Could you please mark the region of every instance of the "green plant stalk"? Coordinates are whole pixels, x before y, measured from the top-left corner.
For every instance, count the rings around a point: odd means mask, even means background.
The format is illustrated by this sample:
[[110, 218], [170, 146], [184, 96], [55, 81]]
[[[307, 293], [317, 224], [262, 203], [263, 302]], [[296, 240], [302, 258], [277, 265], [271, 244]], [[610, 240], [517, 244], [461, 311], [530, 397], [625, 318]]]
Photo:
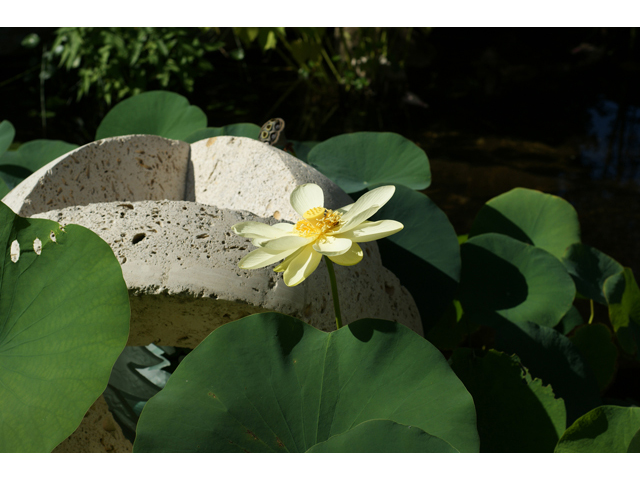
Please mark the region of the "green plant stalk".
[[342, 321], [339, 302], [339, 297], [337, 287], [337, 285], [333, 263], [327, 256], [324, 256], [325, 261], [329, 274], [330, 281], [336, 321], [337, 329], [340, 329], [342, 326]]
[[342, 82], [342, 77], [341, 77], [333, 63], [329, 57], [326, 50], [323, 45], [321, 50], [321, 54], [332, 72], [338, 82]]
[[346, 63], [351, 66], [351, 61], [352, 57], [349, 51], [344, 32], [344, 27], [339, 27], [339, 39], [344, 51], [344, 53], [346, 57]]
[[590, 319], [589, 317], [588, 324], [591, 325], [594, 318], [594, 304], [593, 300], [590, 300]]

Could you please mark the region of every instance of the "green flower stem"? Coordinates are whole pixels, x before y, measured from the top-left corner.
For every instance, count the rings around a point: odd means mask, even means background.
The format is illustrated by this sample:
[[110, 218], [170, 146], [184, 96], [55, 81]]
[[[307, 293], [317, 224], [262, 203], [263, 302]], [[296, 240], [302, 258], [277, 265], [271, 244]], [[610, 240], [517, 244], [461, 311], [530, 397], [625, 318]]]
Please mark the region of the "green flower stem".
[[335, 314], [337, 329], [340, 329], [342, 326], [342, 321], [339, 302], [339, 298], [338, 294], [337, 285], [333, 263], [327, 256], [324, 256], [325, 261], [329, 274], [331, 286]]

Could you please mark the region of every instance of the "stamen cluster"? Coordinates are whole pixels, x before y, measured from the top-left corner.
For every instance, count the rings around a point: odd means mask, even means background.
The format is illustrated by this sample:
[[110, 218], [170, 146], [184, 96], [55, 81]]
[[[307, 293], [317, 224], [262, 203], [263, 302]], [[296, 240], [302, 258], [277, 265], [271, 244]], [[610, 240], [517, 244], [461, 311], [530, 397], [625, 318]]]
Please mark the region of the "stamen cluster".
[[294, 229], [299, 236], [306, 237], [310, 237], [321, 236], [329, 234], [333, 231], [338, 229], [342, 221], [342, 214], [322, 207], [316, 207], [306, 211], [304, 215], [304, 219], [299, 221], [295, 224]]

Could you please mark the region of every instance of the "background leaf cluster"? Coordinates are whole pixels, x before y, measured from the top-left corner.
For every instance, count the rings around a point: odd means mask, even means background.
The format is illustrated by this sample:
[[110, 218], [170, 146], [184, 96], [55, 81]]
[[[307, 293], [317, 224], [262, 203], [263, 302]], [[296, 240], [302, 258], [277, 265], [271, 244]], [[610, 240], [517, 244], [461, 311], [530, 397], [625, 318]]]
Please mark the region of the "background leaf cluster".
[[178, 88], [189, 92], [193, 90], [195, 79], [212, 70], [214, 66], [205, 57], [206, 53], [218, 50], [225, 44], [219, 40], [219, 33], [209, 28], [193, 28], [141, 27], [132, 28], [120, 27], [101, 28], [87, 27], [64, 27], [57, 30], [51, 49], [53, 62], [59, 67], [78, 72], [77, 101], [89, 94], [93, 87], [108, 106], [126, 97], [138, 94], [151, 88], [173, 89]]

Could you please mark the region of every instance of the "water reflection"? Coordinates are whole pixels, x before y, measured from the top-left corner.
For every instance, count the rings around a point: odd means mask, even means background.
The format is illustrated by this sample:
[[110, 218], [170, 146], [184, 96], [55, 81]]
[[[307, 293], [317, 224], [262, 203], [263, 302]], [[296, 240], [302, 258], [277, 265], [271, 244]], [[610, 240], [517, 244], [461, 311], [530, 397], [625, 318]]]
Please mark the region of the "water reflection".
[[596, 106], [588, 109], [590, 117], [590, 123], [588, 133], [591, 137], [591, 141], [580, 148], [580, 158], [583, 165], [589, 169], [591, 178], [596, 179], [614, 179], [622, 182], [633, 181], [640, 185], [640, 107], [626, 104], [619, 105], [613, 101], [602, 98]]

